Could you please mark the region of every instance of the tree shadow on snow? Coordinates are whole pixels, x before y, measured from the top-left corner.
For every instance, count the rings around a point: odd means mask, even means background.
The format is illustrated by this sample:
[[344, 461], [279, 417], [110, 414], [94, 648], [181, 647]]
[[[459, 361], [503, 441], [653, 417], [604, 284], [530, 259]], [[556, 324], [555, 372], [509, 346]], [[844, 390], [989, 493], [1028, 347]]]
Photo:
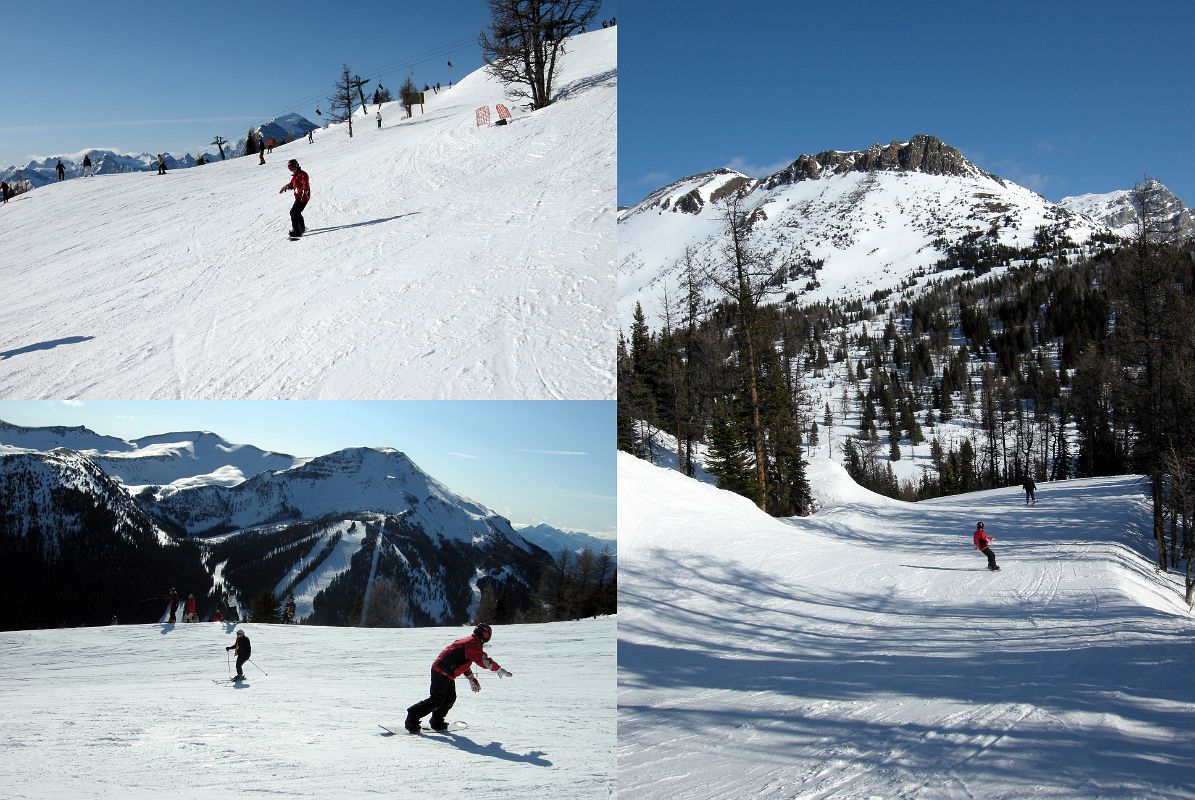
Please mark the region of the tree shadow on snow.
[[73, 336], [54, 340], [50, 340], [7, 351], [0, 351], [0, 360], [6, 360], [14, 356], [40, 350], [48, 350], [63, 345], [80, 343], [95, 339], [91, 336]]
[[442, 740], [449, 742], [461, 750], [478, 755], [491, 757], [518, 763], [524, 763], [536, 766], [550, 767], [553, 763], [544, 757], [544, 751], [533, 750], [526, 754], [513, 753], [504, 749], [500, 742], [493, 741], [486, 745], [482, 745], [457, 733], [440, 734]]
[[617, 79], [617, 69], [610, 70], [575, 81], [559, 89], [555, 94], [554, 100], [558, 101], [569, 97], [580, 92], [599, 86], [615, 86]]
[[408, 213], [368, 221], [310, 229], [304, 234], [304, 238], [314, 235], [365, 226], [379, 224], [396, 220], [415, 215], [421, 212], [406, 212]]

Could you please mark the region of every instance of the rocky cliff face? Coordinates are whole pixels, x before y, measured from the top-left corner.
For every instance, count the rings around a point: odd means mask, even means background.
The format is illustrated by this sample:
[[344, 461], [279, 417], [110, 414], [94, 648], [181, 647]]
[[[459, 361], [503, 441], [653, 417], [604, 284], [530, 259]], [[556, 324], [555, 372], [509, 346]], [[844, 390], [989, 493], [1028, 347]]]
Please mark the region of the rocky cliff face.
[[770, 188], [797, 181], [817, 179], [826, 175], [854, 172], [899, 171], [914, 171], [927, 174], [975, 177], [980, 176], [994, 177], [972, 164], [955, 148], [932, 136], [919, 134], [906, 142], [895, 141], [886, 145], [876, 144], [863, 151], [824, 151], [815, 155], [801, 155], [792, 165], [770, 177], [765, 183]]

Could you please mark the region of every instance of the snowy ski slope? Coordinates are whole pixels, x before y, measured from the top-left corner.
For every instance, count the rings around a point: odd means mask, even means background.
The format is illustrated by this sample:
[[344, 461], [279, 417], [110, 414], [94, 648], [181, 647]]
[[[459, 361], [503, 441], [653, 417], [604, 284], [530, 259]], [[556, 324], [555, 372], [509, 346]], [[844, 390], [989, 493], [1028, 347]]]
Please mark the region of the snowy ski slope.
[[[1026, 509], [1020, 489], [1002, 489], [917, 504], [900, 503], [860, 490], [837, 465], [817, 461], [809, 479], [826, 510], [806, 520], [772, 520], [742, 498], [620, 454], [619, 793], [642, 800], [693, 798], [1195, 798], [1195, 742], [1190, 735], [1195, 699], [1190, 673], [1194, 628], [1178, 586], [1135, 552], [1148, 550], [1148, 517], [1137, 478], [1121, 477], [1041, 484], [1038, 505]], [[991, 574], [969, 538], [976, 520], [985, 520], [1003, 571]]]
[[234, 626], [216, 623], [110, 627], [0, 633], [0, 701], [6, 713], [0, 719], [0, 794], [11, 800], [54, 797], [145, 798], [284, 797], [288, 798], [439, 797], [604, 799], [614, 796], [615, 678], [613, 617], [582, 622], [497, 627], [487, 652], [514, 675], [508, 679], [481, 672], [482, 692], [474, 694], [459, 680], [457, 703], [448, 718], [468, 721], [469, 729], [447, 736], [392, 736], [377, 725], [402, 723], [406, 707], [427, 696], [430, 664], [444, 646], [469, 631], [463, 628], [370, 629], [245, 625], [259, 669], [246, 664], [247, 683], [237, 688], [212, 682], [227, 676], [225, 647], [232, 642]]
[[[559, 101], [545, 110], [524, 114], [495, 80], [479, 70], [441, 94], [428, 93], [425, 110], [402, 122], [399, 103], [383, 106], [384, 128], [358, 110], [351, 140], [343, 123], [274, 150], [263, 167], [251, 156], [166, 174], [132, 173], [71, 180], [26, 193], [4, 207], [0, 222], [0, 397], [186, 399], [331, 398], [608, 399], [614, 396], [615, 331], [613, 306], [615, 236], [616, 38], [612, 28], [574, 37], [558, 77]], [[305, 213], [309, 236], [299, 242], [287, 241], [292, 194], [279, 195], [289, 158], [297, 158], [311, 177], [312, 199]], [[515, 120], [506, 127], [476, 127], [474, 109], [501, 102], [511, 107]]]

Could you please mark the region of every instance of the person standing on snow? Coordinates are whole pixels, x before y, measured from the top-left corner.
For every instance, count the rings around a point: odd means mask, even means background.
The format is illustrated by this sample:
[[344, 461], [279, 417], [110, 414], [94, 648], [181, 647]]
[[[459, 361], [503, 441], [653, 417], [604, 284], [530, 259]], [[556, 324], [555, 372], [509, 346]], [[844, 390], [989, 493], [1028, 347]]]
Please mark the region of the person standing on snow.
[[295, 200], [290, 212], [292, 223], [292, 228], [288, 235], [294, 238], [302, 236], [306, 229], [302, 213], [310, 198], [309, 176], [301, 169], [297, 160], [292, 159], [287, 162], [288, 169], [292, 172], [292, 179], [280, 189], [279, 194], [292, 189], [295, 193]]
[[60, 159], [56, 166], [56, 171], [58, 176], [58, 180], [60, 181], [64, 180], [65, 167], [64, 166]]
[[196, 609], [196, 601], [193, 594], [189, 594], [185, 605], [184, 622], [198, 622], [198, 617]]
[[236, 638], [233, 645], [226, 647], [226, 651], [230, 650], [234, 650], [237, 657], [235, 679], [242, 680], [246, 677], [243, 674], [243, 664], [248, 661], [251, 655], [251, 644], [249, 638], [243, 630], [236, 630]]
[[1023, 483], [1023, 488], [1026, 493], [1026, 506], [1031, 503], [1036, 504], [1035, 495], [1036, 486], [1035, 482], [1031, 476], [1027, 475]]
[[994, 552], [990, 549], [989, 544], [994, 538], [987, 535], [984, 529], [984, 523], [980, 521], [973, 536], [973, 540], [977, 548], [987, 557], [989, 570], [999, 572], [1000, 568], [996, 563]]
[[382, 127], [382, 116], [379, 110], [376, 115], [377, 125], [379, 129]]
[[82, 164], [83, 168], [83, 173], [84, 177], [91, 177], [93, 173], [92, 172], [92, 163], [89, 154], [85, 156]]
[[166, 165], [163, 154], [157, 154], [158, 168], [158, 174], [161, 175], [167, 174]]
[[179, 600], [179, 596], [176, 589], [172, 588], [167, 596], [169, 606], [168, 623], [172, 624], [176, 622], [176, 611]]
[[474, 664], [497, 673], [501, 677], [513, 677], [511, 673], [492, 660], [483, 650], [483, 645], [492, 637], [492, 628], [487, 624], [478, 624], [471, 635], [455, 640], [438, 655], [431, 668], [431, 686], [428, 698], [408, 708], [404, 727], [411, 733], [419, 733], [421, 719], [431, 712], [430, 727], [434, 730], [441, 731], [447, 728], [446, 715], [456, 702], [455, 678], [464, 674], [473, 692], [480, 692], [480, 684], [470, 667]]

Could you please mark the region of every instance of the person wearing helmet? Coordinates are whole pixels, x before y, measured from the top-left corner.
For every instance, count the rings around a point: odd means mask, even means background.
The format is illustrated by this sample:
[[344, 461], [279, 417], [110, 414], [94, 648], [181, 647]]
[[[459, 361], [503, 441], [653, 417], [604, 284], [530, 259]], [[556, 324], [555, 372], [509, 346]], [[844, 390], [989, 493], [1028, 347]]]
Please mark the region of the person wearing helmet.
[[431, 712], [430, 727], [434, 730], [441, 731], [447, 728], [446, 715], [456, 701], [455, 678], [463, 674], [469, 682], [472, 691], [480, 692], [480, 683], [471, 670], [473, 664], [497, 673], [501, 677], [512, 677], [511, 673], [496, 663], [484, 652], [483, 645], [491, 639], [492, 628], [484, 623], [476, 626], [471, 635], [455, 640], [438, 655], [431, 668], [431, 687], [429, 697], [407, 709], [408, 713], [404, 725], [409, 732], [418, 733], [421, 726], [421, 719]]
[[988, 558], [988, 569], [994, 571], [999, 571], [1000, 567], [996, 563], [994, 552], [989, 548], [989, 543], [996, 539], [987, 535], [984, 529], [984, 523], [980, 521], [973, 536], [973, 540], [976, 547]]
[[294, 240], [302, 236], [306, 229], [302, 213], [310, 198], [309, 175], [299, 167], [299, 162], [295, 159], [290, 159], [286, 164], [292, 175], [292, 179], [279, 190], [280, 194], [292, 189], [295, 193], [295, 200], [290, 212], [292, 223], [291, 231], [287, 234]]
[[245, 634], [243, 630], [238, 629], [236, 632], [236, 638], [232, 646], [226, 647], [226, 651], [234, 649], [237, 657], [235, 680], [244, 680], [243, 665], [251, 657], [251, 645], [249, 637]]

